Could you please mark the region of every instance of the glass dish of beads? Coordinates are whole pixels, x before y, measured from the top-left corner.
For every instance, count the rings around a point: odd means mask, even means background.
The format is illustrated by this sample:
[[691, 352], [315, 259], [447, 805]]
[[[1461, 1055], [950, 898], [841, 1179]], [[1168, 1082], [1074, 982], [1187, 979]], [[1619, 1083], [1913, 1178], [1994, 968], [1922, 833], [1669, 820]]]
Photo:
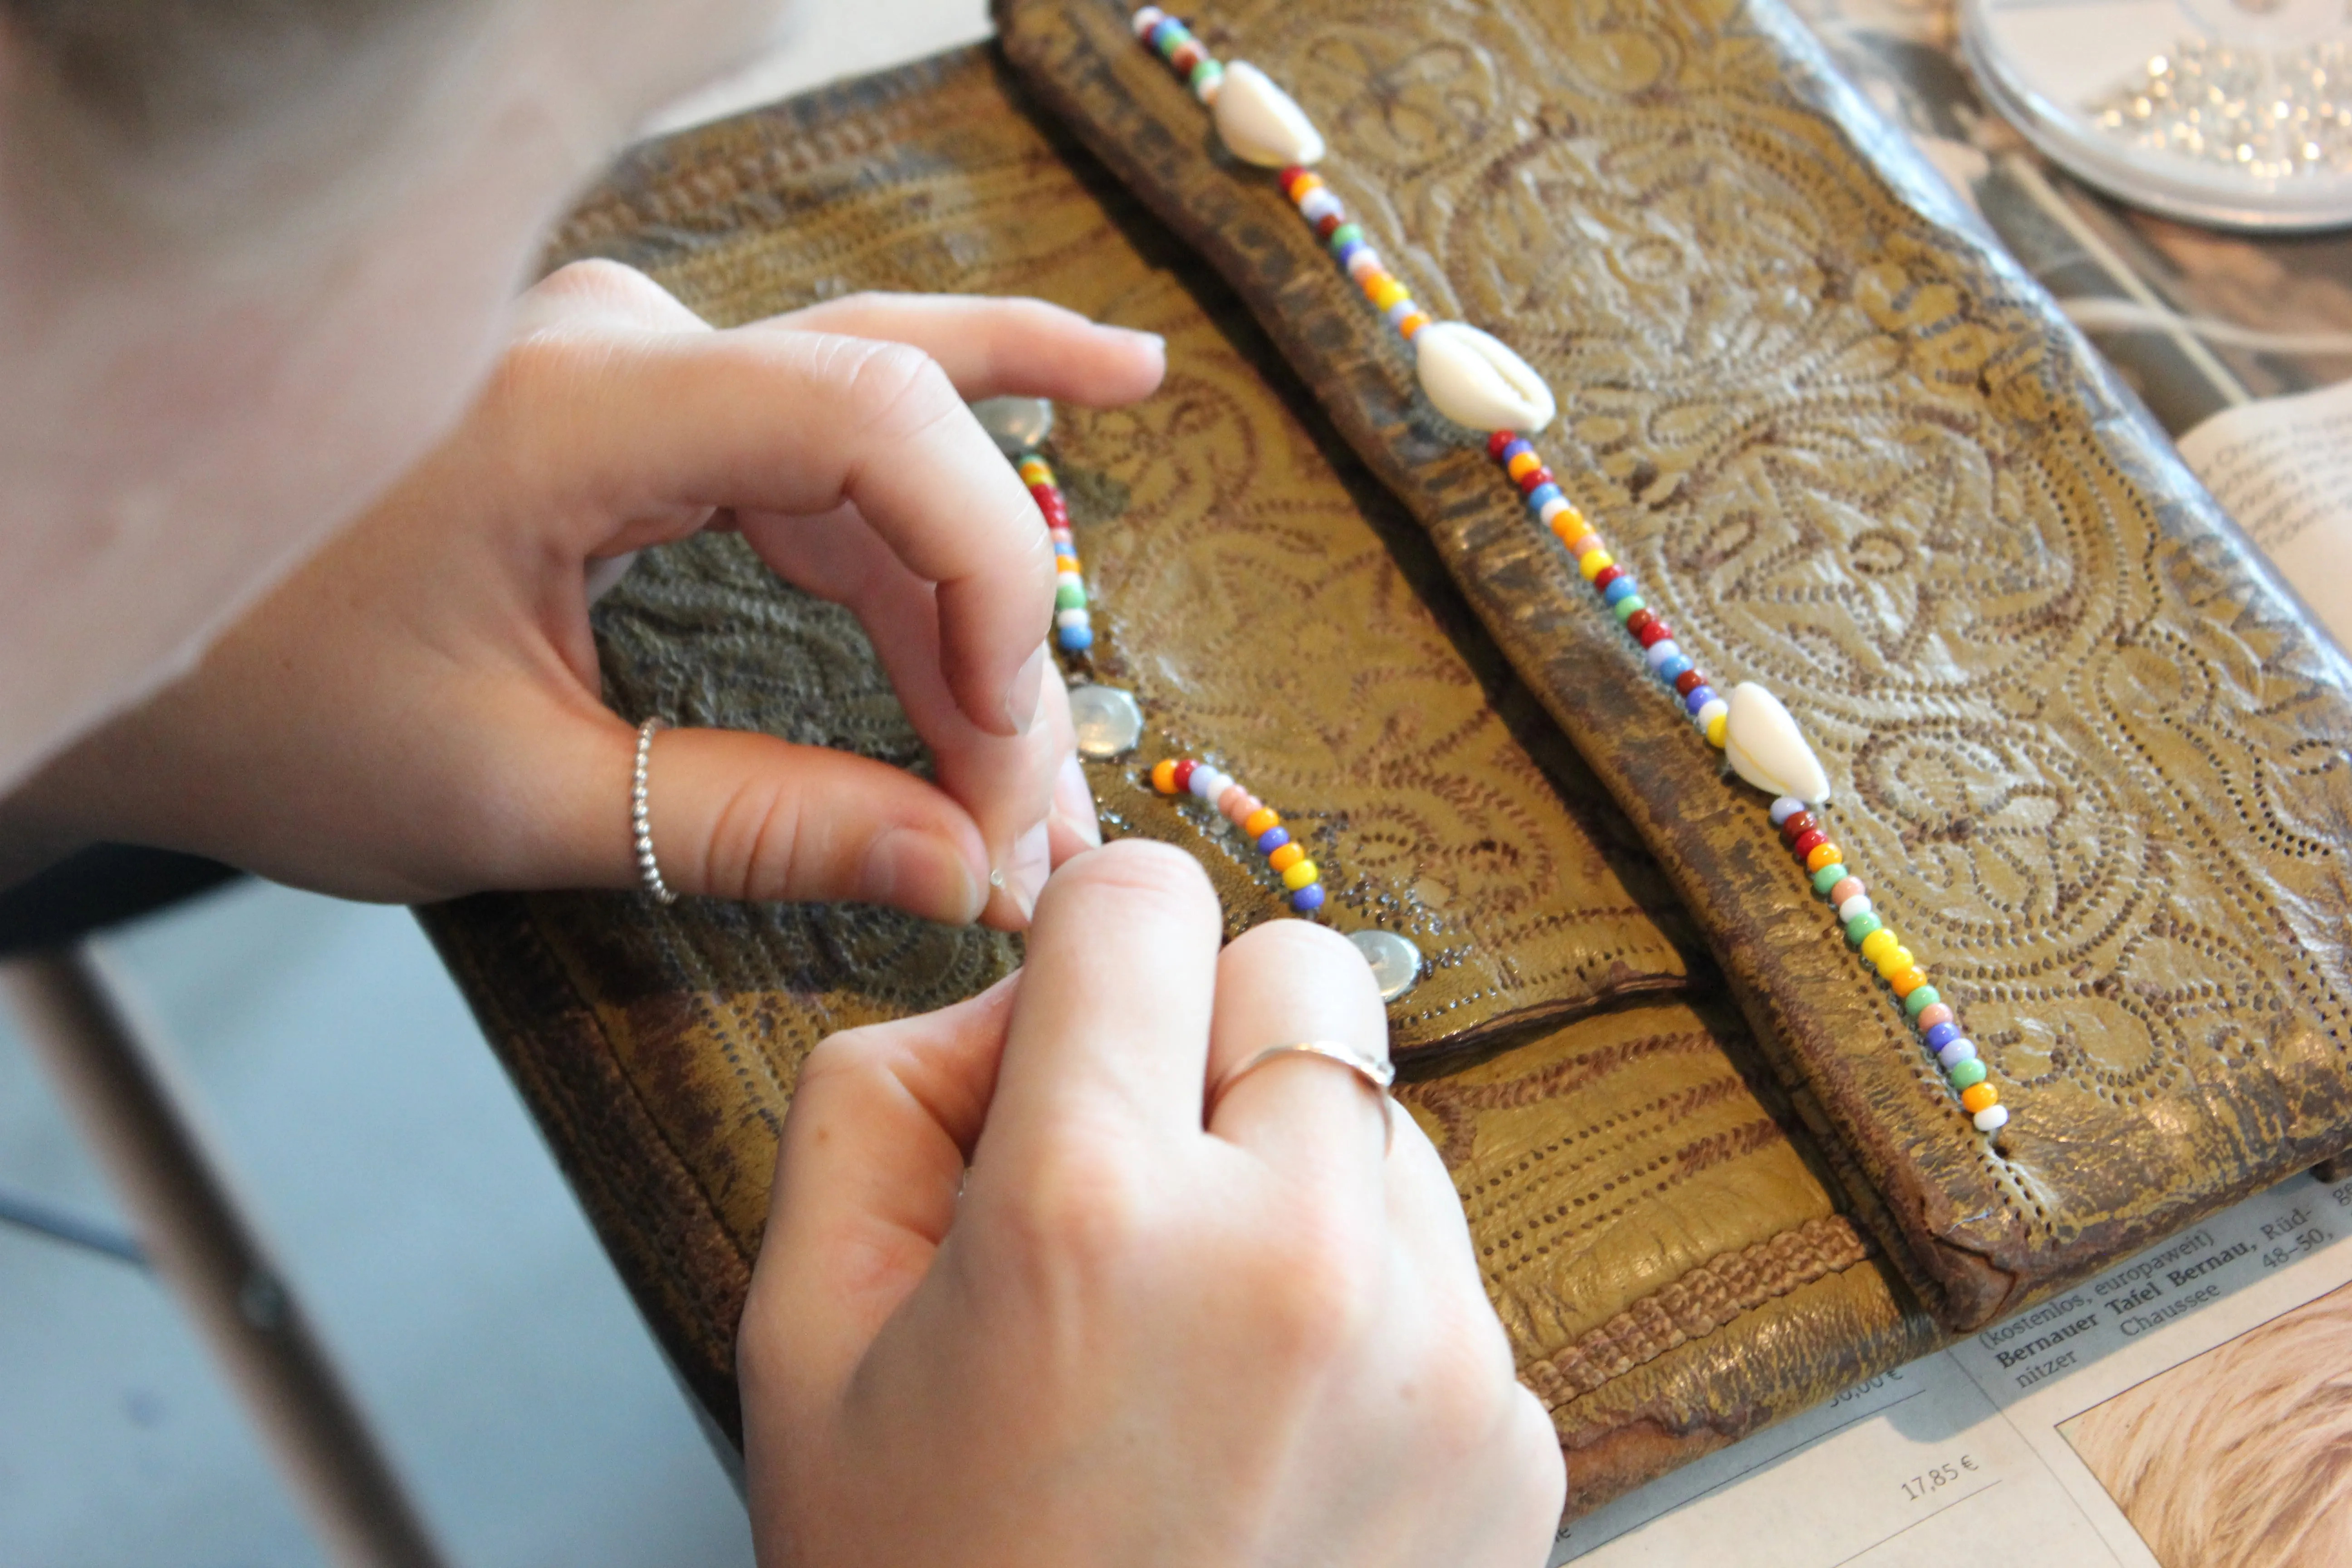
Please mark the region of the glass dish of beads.
[[2295, 231], [2352, 226], [2352, 7], [2344, 0], [1962, 0], [1962, 37], [1968, 58], [1988, 99], [2044, 153], [2080, 177], [2126, 202], [2193, 222], [2249, 230]]

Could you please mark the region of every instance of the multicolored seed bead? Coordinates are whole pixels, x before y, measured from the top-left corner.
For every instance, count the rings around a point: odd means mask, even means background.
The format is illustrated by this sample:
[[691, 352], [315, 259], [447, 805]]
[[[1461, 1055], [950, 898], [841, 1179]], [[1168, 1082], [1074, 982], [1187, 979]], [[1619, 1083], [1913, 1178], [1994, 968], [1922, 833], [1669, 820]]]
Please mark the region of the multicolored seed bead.
[[1775, 800], [1769, 815], [1793, 853], [1806, 859], [1814, 890], [1829, 901], [1847, 938], [1902, 1002], [1907, 1018], [1980, 1132], [1994, 1132], [2006, 1124], [2009, 1115], [1973, 1043], [1964, 1037], [1955, 1012], [1873, 905], [1864, 882], [1849, 871], [1816, 815], [1821, 808], [1791, 795]]
[[1308, 169], [1294, 167], [1282, 170], [1278, 177], [1282, 190], [1373, 305], [1408, 342], [1431, 320], [1413, 300], [1403, 284], [1386, 269], [1377, 253], [1365, 242], [1360, 227], [1348, 219], [1343, 205], [1319, 176]]
[[1055, 642], [1066, 653], [1079, 654], [1090, 648], [1094, 641], [1089, 600], [1070, 527], [1066, 504], [1050, 466], [1040, 457], [1033, 453], [1023, 455], [1015, 464], [1045, 521], [1055, 555], [1056, 581], [1055, 605]]
[[1162, 760], [1154, 765], [1150, 776], [1152, 786], [1160, 794], [1171, 796], [1190, 795], [1216, 809], [1267, 861], [1269, 868], [1280, 878], [1293, 910], [1307, 914], [1322, 907], [1326, 899], [1319, 868], [1283, 826], [1279, 815], [1213, 765], [1190, 758]]
[[1147, 5], [1135, 12], [1131, 20], [1136, 36], [1162, 57], [1203, 105], [1213, 104], [1224, 78], [1224, 68], [1189, 30], [1183, 23], [1156, 6]]

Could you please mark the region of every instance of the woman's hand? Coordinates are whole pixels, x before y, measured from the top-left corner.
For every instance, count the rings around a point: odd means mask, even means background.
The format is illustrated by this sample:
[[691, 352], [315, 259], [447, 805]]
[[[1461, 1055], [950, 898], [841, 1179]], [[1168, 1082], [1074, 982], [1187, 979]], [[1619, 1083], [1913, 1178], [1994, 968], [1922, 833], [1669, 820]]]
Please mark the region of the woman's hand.
[[1341, 937], [1302, 921], [1262, 924], [1219, 952], [1216, 901], [1197, 866], [1175, 850], [1129, 841], [1076, 858], [1054, 878], [1036, 910], [1024, 972], [979, 998], [936, 1015], [830, 1037], [805, 1064], [785, 1127], [768, 1229], [738, 1343], [753, 1525], [763, 1565], [814, 1568], [955, 1563], [964, 1568], [1249, 1568], [1313, 1564], [1534, 1568], [1544, 1561], [1561, 1507], [1565, 1474], [1549, 1419], [1515, 1378], [1507, 1341], [1482, 1289], [1457, 1195], [1433, 1146], [1402, 1111], [1385, 1155], [1382, 1101], [1338, 1063], [1280, 1058], [1235, 1082], [1202, 1128], [1206, 1088], [1268, 1046], [1322, 1038], [1385, 1056], [1385, 1014], [1363, 961]]
[[718, 525], [735, 527], [779, 574], [856, 613], [936, 763], [937, 786], [881, 763], [746, 733], [666, 731], [652, 748], [652, 821], [663, 875], [674, 889], [745, 899], [864, 899], [943, 920], [1021, 927], [1053, 863], [1100, 840], [1048, 653], [1054, 574], [1047, 535], [1027, 491], [964, 406], [965, 399], [1013, 392], [1106, 405], [1148, 395], [1164, 368], [1159, 342], [1033, 301], [861, 295], [731, 331], [714, 331], [640, 273], [594, 262], [556, 273], [524, 298], [514, 342], [467, 420], [397, 489], [225, 636], [194, 675], [54, 762], [6, 805], [9, 834], [59, 844], [106, 837], [199, 851], [298, 885], [359, 898], [417, 900], [485, 888], [628, 887], [637, 880], [627, 815], [635, 732], [603, 706], [583, 583], [589, 563]]

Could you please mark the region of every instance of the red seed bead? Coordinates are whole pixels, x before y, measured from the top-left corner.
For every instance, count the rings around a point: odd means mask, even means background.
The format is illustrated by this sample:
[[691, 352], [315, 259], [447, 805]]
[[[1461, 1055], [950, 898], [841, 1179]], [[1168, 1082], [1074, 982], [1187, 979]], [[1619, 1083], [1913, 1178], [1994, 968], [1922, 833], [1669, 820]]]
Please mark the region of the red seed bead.
[[1028, 488], [1049, 529], [1066, 528], [1068, 524], [1067, 504], [1056, 487], [1045, 485], [1034, 485]]
[[1555, 483], [1555, 478], [1549, 468], [1539, 465], [1518, 479], [1518, 483], [1524, 493], [1530, 494], [1541, 485]]
[[1491, 432], [1486, 449], [1490, 457], [1499, 461], [1506, 447], [1517, 437], [1516, 432], [1507, 429]]
[[1697, 687], [1706, 683], [1704, 673], [1695, 667], [1675, 678], [1675, 687], [1677, 696], [1687, 698]]
[[1792, 842], [1802, 834], [1818, 826], [1817, 820], [1811, 812], [1801, 810], [1786, 818], [1781, 827], [1784, 837]]
[[1316, 221], [1315, 227], [1318, 238], [1328, 240], [1339, 226], [1347, 220], [1342, 213], [1328, 213]]
[[[1807, 856], [1818, 846], [1828, 842], [1826, 834], [1816, 827], [1806, 831], [1794, 841], [1792, 847], [1793, 852], [1800, 857]], [[1179, 784], [1180, 791], [1183, 786], [1181, 775]]]
[[1670, 627], [1661, 620], [1654, 618], [1636, 634], [1641, 644], [1645, 649], [1661, 641], [1670, 638], [1673, 635]]
[[1172, 777], [1176, 794], [1181, 795], [1188, 789], [1191, 777], [1197, 764], [1195, 760], [1187, 758], [1177, 762], [1174, 768]]
[[1625, 630], [1637, 637], [1656, 620], [1654, 614], [1644, 607], [1631, 614], [1623, 624]]
[[1304, 167], [1294, 165], [1282, 169], [1277, 176], [1279, 184], [1286, 193], [1289, 193], [1296, 183], [1310, 172]]
[[1591, 586], [1597, 591], [1605, 591], [1610, 584], [1624, 575], [1622, 568], [1613, 563], [1605, 567], [1591, 579]]

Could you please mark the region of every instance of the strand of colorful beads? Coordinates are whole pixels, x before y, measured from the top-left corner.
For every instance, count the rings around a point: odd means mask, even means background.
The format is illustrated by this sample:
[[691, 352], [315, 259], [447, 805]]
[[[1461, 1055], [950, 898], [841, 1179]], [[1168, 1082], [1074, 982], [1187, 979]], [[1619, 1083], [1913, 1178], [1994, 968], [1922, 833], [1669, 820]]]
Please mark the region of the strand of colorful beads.
[[1088, 596], [1070, 528], [1067, 507], [1050, 466], [1040, 456], [1029, 452], [1017, 460], [1017, 469], [1045, 520], [1055, 557], [1056, 578], [1055, 622], [1056, 643], [1065, 652], [1076, 653], [1090, 648], [1094, 640]]
[[1769, 816], [1809, 873], [1815, 892], [1828, 900], [1851, 943], [1890, 987], [1979, 1131], [1997, 1131], [2010, 1118], [1972, 1042], [1962, 1035], [1956, 1015], [1910, 952], [1874, 910], [1864, 883], [1846, 868], [1842, 848], [1832, 842], [1807, 803], [1790, 795], [1775, 800]]
[[1280, 875], [1293, 909], [1304, 914], [1319, 909], [1326, 900], [1318, 866], [1292, 838], [1278, 815], [1227, 774], [1204, 763], [1188, 758], [1162, 760], [1154, 766], [1150, 776], [1155, 791], [1172, 797], [1188, 794], [1217, 809], [1266, 858], [1269, 868]]
[[[1249, 163], [1280, 165], [1280, 187], [1370, 301], [1416, 351], [1419, 380], [1433, 405], [1457, 422], [1491, 431], [1486, 448], [1514, 482], [1538, 521], [1555, 535], [1709, 744], [1725, 751], [1740, 776], [1778, 795], [1770, 816], [1802, 859], [1815, 891], [1830, 901], [1848, 940], [1888, 984], [1979, 1131], [1995, 1132], [2010, 1119], [1972, 1043], [1962, 1035], [1953, 1010], [1874, 908], [1864, 883], [1848, 870], [1815, 815], [1829, 795], [1826, 777], [1786, 709], [1769, 691], [1748, 682], [1725, 700], [1685, 652], [1528, 440], [1507, 424], [1539, 429], [1556, 411], [1549, 391], [1518, 356], [1486, 334], [1458, 322], [1433, 323], [1383, 262], [1321, 177], [1305, 166], [1322, 156], [1322, 141], [1300, 110], [1251, 67], [1216, 62], [1179, 20], [1148, 5], [1132, 17], [1136, 34], [1182, 74], [1202, 101], [1212, 106], [1228, 148]], [[1154, 785], [1171, 795], [1200, 776], [1189, 762], [1155, 770]], [[1245, 118], [1227, 78], [1253, 95]], [[1211, 799], [1231, 782], [1213, 773]]]

